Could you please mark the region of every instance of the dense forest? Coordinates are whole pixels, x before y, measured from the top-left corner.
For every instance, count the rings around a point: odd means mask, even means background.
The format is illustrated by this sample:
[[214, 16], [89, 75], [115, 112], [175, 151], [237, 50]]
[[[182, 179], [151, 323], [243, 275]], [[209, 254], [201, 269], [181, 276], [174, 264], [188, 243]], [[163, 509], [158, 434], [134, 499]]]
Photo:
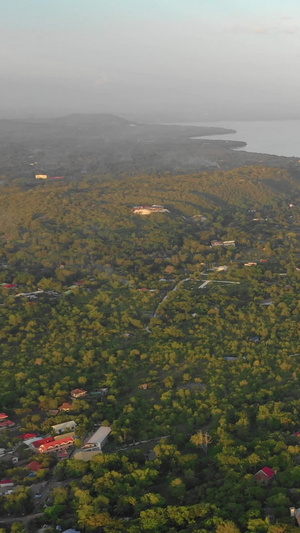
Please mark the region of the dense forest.
[[[300, 183], [296, 175], [283, 169], [260, 166], [246, 166], [232, 170], [180, 175], [168, 173], [141, 174], [130, 178], [90, 175], [81, 180], [3, 182], [0, 192], [0, 335], [1, 341], [0, 408], [16, 425], [0, 431], [0, 448], [18, 453], [18, 464], [0, 459], [0, 478], [11, 479], [18, 488], [10, 495], [0, 495], [0, 526], [11, 532], [37, 531], [44, 523], [50, 532], [70, 527], [87, 532], [112, 532], [285, 533], [299, 531], [289, 509], [300, 507], [299, 383]], [[77, 422], [75, 446], [79, 450], [88, 435], [101, 425], [112, 428], [105, 450], [86, 462], [71, 456], [61, 461], [53, 454], [37, 455], [20, 443], [20, 433], [51, 435], [51, 426], [71, 419]], [[133, 213], [134, 205], [163, 205], [168, 211], [142, 216]], [[72, 402], [71, 412], [58, 410], [63, 402], [70, 402], [70, 390], [80, 387], [88, 393]], [[47, 499], [34, 498], [32, 487], [38, 481], [46, 481], [50, 490]], [[267, 466], [275, 473], [268, 483], [259, 482], [253, 475]], [[45, 467], [30, 477], [24, 463], [37, 460]], [[101, 399], [97, 392], [105, 387], [109, 392]], [[27, 525], [21, 515], [34, 515]]]

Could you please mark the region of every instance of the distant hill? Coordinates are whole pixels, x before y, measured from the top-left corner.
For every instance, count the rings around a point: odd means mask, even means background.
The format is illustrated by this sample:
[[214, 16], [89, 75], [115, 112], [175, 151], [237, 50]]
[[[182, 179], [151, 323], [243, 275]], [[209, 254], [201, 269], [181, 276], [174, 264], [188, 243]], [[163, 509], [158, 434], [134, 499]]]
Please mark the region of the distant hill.
[[210, 140], [209, 135], [233, 132], [224, 128], [137, 123], [109, 114], [97, 114], [93, 115], [73, 114], [65, 117], [34, 120], [0, 120], [0, 162], [1, 174], [9, 179], [34, 180], [35, 174], [61, 175], [78, 179], [86, 175], [105, 173], [117, 176], [134, 175], [138, 173], [158, 173], [162, 172], [189, 173], [215, 169], [228, 169], [246, 165], [261, 164], [286, 168], [297, 163], [296, 159], [267, 155], [247, 153], [233, 148], [241, 148], [246, 145], [241, 142], [222, 140]]

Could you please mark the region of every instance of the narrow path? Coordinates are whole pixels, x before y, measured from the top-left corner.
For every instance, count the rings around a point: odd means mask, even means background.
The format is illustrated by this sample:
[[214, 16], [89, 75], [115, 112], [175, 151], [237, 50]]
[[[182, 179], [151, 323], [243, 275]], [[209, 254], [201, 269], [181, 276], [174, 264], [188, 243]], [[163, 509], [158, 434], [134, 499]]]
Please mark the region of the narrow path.
[[198, 288], [201, 289], [205, 288], [205, 286], [211, 282], [211, 280], [207, 280], [203, 282]]
[[[181, 284], [192, 279], [189, 277], [178, 282], [173, 289], [171, 289], [161, 301], [158, 305], [154, 313], [151, 318], [155, 318], [157, 315], [158, 311], [161, 306], [166, 300], [169, 297], [170, 293], [176, 291]], [[150, 320], [149, 322], [145, 329], [149, 333], [151, 333], [150, 326], [149, 328]]]
[[[150, 320], [153, 318], [157, 317], [158, 311], [161, 306], [167, 299], [172, 292], [176, 291], [181, 284], [190, 280], [192, 279], [189, 277], [178, 282], [173, 289], [170, 290], [164, 297], [158, 305], [155, 311]], [[209, 283], [230, 284], [240, 284], [240, 282], [216, 280], [193, 280], [197, 282], [200, 281], [203, 283], [197, 288], [201, 289], [205, 288]], [[145, 328], [148, 333], [151, 333], [151, 330], [149, 326], [150, 322], [149, 320], [149, 322]]]
[[120, 451], [122, 451], [134, 446], [141, 445], [139, 444], [144, 444], [157, 441], [165, 438], [168, 438], [172, 435], [165, 435], [156, 438], [152, 438], [147, 440], [144, 440], [132, 443], [128, 445], [117, 449], [112, 452], [113, 453]]

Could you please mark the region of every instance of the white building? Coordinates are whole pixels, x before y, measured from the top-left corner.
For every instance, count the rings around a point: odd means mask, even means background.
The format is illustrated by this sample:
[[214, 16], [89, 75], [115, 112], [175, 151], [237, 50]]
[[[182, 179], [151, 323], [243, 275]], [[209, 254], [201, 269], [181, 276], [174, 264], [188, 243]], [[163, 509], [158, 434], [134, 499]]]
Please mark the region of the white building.
[[138, 206], [134, 206], [133, 209], [133, 214], [145, 215], [149, 215], [153, 213], [156, 213], [169, 212], [169, 210], [160, 205], [140, 205]]
[[108, 437], [111, 432], [111, 427], [101, 426], [100, 427], [88, 440], [83, 446], [81, 450], [83, 451], [88, 450], [86, 451], [93, 450], [97, 450], [101, 451], [105, 445], [107, 441]]
[[51, 426], [54, 431], [56, 434], [60, 434], [64, 433], [68, 431], [74, 431], [76, 427], [76, 423], [74, 420], [70, 420], [72, 421], [69, 421], [54, 425]]

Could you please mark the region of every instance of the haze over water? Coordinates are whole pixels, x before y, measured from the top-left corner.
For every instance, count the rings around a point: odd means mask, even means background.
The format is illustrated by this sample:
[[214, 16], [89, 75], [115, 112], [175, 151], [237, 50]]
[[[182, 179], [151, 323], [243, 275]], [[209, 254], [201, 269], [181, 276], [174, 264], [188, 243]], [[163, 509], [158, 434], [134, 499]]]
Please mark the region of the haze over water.
[[[222, 127], [236, 130], [235, 134], [216, 135], [207, 137], [208, 139], [242, 141], [246, 142], [247, 146], [240, 149], [249, 152], [253, 152], [269, 154], [280, 156], [295, 157], [300, 157], [300, 120], [276, 120], [272, 121], [234, 121], [202, 123], [195, 123], [192, 125]], [[203, 140], [203, 137], [198, 138]]]

